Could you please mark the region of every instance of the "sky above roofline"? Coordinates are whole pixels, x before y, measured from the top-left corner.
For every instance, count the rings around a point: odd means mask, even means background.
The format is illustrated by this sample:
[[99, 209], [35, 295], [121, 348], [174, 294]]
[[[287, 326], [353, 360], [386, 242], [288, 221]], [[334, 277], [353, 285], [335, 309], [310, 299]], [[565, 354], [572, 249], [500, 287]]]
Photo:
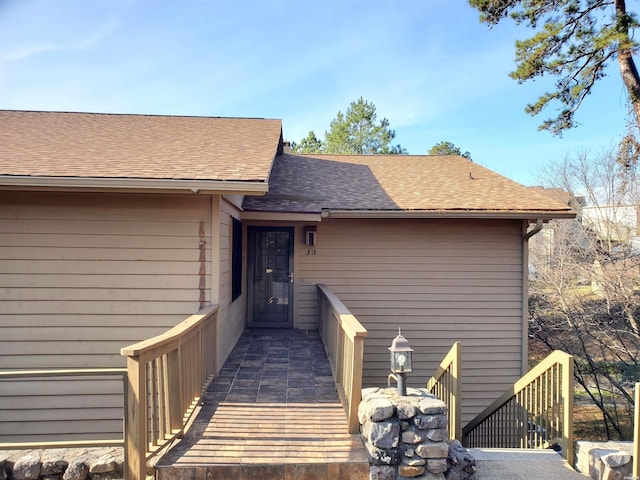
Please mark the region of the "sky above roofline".
[[397, 139], [411, 154], [425, 154], [432, 145], [447, 140], [470, 152], [474, 161], [516, 181], [529, 185], [538, 184], [538, 175], [547, 163], [586, 152], [599, 153], [615, 144], [625, 130], [626, 96], [615, 64], [610, 67], [610, 75], [599, 83], [575, 119], [581, 126], [558, 139], [536, 127], [554, 111], [544, 112], [542, 118], [532, 118], [524, 113], [524, 106], [553, 85], [546, 79], [521, 86], [507, 76], [514, 67], [514, 41], [530, 33], [507, 24], [490, 29], [478, 22], [478, 14], [465, 1], [436, 0], [399, 2], [347, 0], [315, 3], [286, 0], [224, 2], [220, 0], [169, 2], [146, 0], [113, 0], [106, 2], [79, 0], [0, 0], [0, 109], [37, 110], [265, 118], [282, 118], [284, 137], [297, 142], [313, 129], [321, 137], [334, 115], [360, 96], [375, 104], [379, 115], [389, 119]]

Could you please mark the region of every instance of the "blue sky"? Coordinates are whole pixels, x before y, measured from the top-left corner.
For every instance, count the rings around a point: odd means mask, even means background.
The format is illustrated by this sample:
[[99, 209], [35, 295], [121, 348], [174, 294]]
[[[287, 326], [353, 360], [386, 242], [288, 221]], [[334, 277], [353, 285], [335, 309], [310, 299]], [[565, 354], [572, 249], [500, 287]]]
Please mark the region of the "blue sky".
[[388, 118], [399, 143], [412, 154], [424, 154], [439, 141], [450, 141], [471, 154], [474, 161], [512, 179], [528, 185], [537, 184], [539, 171], [548, 163], [585, 152], [598, 153], [612, 146], [624, 131], [626, 116], [625, 93], [615, 63], [611, 67], [609, 76], [598, 84], [575, 118], [582, 125], [558, 139], [536, 127], [554, 111], [544, 112], [541, 119], [525, 115], [524, 106], [550, 87], [550, 79], [521, 85], [507, 77], [514, 66], [514, 41], [531, 33], [508, 23], [490, 29], [478, 21], [478, 14], [464, 0], [326, 0], [322, 2], [275, 0], [0, 0], [0, 109], [282, 118], [285, 138], [298, 142], [312, 129], [321, 137], [338, 110], [345, 111], [360, 95], [376, 105], [379, 116]]

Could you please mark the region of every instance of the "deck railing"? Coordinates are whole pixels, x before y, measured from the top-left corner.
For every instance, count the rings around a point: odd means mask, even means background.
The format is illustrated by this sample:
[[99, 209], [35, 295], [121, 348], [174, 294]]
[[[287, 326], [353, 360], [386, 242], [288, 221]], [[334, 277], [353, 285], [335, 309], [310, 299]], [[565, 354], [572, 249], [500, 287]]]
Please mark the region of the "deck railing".
[[215, 372], [215, 350], [217, 306], [209, 306], [159, 336], [122, 348], [121, 354], [127, 357], [128, 385], [128, 426], [126, 434], [126, 456], [125, 473], [127, 480], [144, 480], [146, 473], [146, 460], [182, 434], [186, 425], [199, 402], [204, 387]]
[[573, 395], [574, 391], [573, 368], [573, 357], [561, 351], [555, 351], [524, 376], [510, 389], [488, 407], [463, 429], [463, 443], [466, 447], [495, 448], [546, 448], [555, 444], [561, 444], [563, 457], [573, 464]]
[[435, 395], [447, 405], [448, 426], [450, 439], [462, 440], [461, 411], [461, 342], [455, 342], [448, 353], [440, 364], [431, 378], [427, 382], [426, 387], [429, 392]]
[[[73, 378], [88, 379], [111, 379], [122, 383], [123, 395], [126, 403], [127, 395], [127, 370], [122, 368], [84, 368], [80, 369], [41, 370], [33, 371], [6, 371], [0, 372], [0, 387], [5, 394], [10, 394], [10, 389], [3, 384], [16, 380], [21, 382], [48, 379], [61, 380]], [[123, 432], [121, 438], [108, 438], [114, 433], [102, 432], [89, 432], [101, 437], [108, 437], [103, 439], [89, 440], [85, 439], [81, 440], [36, 441], [28, 442], [0, 442], [0, 449], [70, 448], [81, 447], [125, 446], [126, 430], [126, 409], [123, 409]], [[66, 434], [60, 432], [59, 436], [63, 438]], [[52, 411], [56, 407], [48, 406]]]
[[357, 412], [361, 398], [364, 338], [367, 334], [367, 330], [361, 325], [355, 317], [329, 288], [324, 285], [318, 285], [319, 297], [319, 330], [332, 368], [335, 381], [344, 404], [348, 419], [349, 433], [357, 433], [359, 429], [359, 424]]

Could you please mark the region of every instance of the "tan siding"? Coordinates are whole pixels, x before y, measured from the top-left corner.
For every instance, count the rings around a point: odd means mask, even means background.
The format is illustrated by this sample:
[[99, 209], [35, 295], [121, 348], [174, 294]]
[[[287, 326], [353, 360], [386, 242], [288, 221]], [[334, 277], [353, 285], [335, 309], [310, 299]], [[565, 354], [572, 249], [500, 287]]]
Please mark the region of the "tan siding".
[[33, 327], [52, 326], [64, 327], [91, 326], [104, 328], [105, 324], [111, 327], [129, 327], [143, 325], [146, 330], [150, 324], [149, 322], [155, 318], [147, 315], [128, 315], [124, 316], [108, 315], [104, 314], [79, 315], [73, 314], [22, 315], [2, 317], [1, 324], [8, 327], [17, 326], [33, 328]]
[[246, 281], [243, 287], [242, 293], [235, 301], [231, 302], [231, 278], [232, 218], [239, 218], [239, 209], [231, 203], [223, 200], [221, 204], [220, 253], [220, 307], [218, 325], [218, 367], [221, 368], [246, 326]]
[[346, 220], [326, 219], [318, 225], [318, 242], [315, 255], [306, 255], [308, 247], [297, 241], [296, 274], [296, 317], [298, 324], [315, 328], [316, 314], [315, 284], [327, 284], [370, 331], [365, 343], [365, 361], [364, 384], [371, 386], [386, 385], [389, 361], [387, 349], [400, 326], [414, 349], [415, 372], [409, 377], [408, 384], [418, 386], [425, 382], [455, 340], [463, 343], [464, 400], [463, 421], [468, 421], [519, 376], [522, 352], [522, 254], [521, 223], [516, 221], [412, 220]]
[[[201, 270], [199, 244], [205, 241], [207, 259], [211, 258], [211, 198], [206, 196], [184, 195], [160, 196], [140, 195], [56, 194], [0, 192], [0, 370], [92, 367], [122, 367], [125, 363], [119, 352], [123, 346], [155, 335], [176, 324], [199, 309]], [[0, 442], [19, 432], [22, 436], [13, 439], [46, 440], [59, 428], [72, 432], [90, 432], [97, 428], [110, 432], [121, 432], [121, 390], [107, 394], [101, 390], [104, 380], [24, 382], [37, 390], [30, 393], [28, 402], [13, 390], [17, 382], [0, 387], [1, 410], [10, 412], [14, 423], [0, 422]], [[72, 415], [68, 410], [81, 405], [87, 406]], [[211, 299], [207, 278], [206, 300]], [[206, 261], [204, 275], [210, 270]], [[76, 439], [89, 437], [77, 434]]]
[[[15, 381], [5, 383], [0, 391], [0, 438], [24, 442], [37, 440], [42, 441], [59, 439], [61, 432], [71, 439], [117, 438], [121, 435], [122, 413], [122, 381], [114, 380], [88, 381], [84, 379], [72, 379], [62, 382], [56, 378], [34, 381]], [[64, 393], [60, 388], [64, 383]]]

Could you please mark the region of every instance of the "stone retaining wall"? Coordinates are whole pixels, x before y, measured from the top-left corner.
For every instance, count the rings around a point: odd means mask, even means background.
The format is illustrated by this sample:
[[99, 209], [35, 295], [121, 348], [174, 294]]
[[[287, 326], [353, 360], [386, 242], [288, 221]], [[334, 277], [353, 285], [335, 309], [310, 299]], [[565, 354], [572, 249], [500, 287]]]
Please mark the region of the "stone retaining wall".
[[430, 394], [424, 389], [408, 389], [407, 396], [399, 396], [396, 389], [369, 388], [362, 391], [362, 400], [358, 412], [362, 435], [370, 460], [370, 480], [391, 480], [411, 478], [419, 480], [476, 480], [476, 461], [458, 441], [450, 441], [447, 426], [446, 405], [436, 397]]
[[123, 449], [116, 447], [108, 448], [83, 448], [61, 449], [31, 450], [14, 450], [0, 451], [0, 480], [110, 480], [123, 478]]

